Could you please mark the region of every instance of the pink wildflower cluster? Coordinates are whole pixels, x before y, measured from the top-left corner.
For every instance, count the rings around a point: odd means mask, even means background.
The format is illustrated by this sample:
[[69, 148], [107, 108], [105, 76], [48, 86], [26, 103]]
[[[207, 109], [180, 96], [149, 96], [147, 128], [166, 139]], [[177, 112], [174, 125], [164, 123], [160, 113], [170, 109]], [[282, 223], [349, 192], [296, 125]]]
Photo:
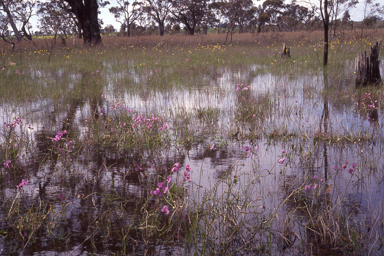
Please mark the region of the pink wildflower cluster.
[[255, 153], [257, 152], [258, 148], [258, 146], [255, 146], [253, 150], [253, 152], [250, 147], [246, 146], [245, 145], [244, 150], [249, 153], [247, 155], [246, 157], [248, 157], [246, 158], [250, 157], [252, 152]]
[[[283, 164], [287, 158], [283, 157], [284, 158], [279, 159], [278, 163], [279, 161], [279, 164]], [[283, 148], [282, 152], [283, 156], [286, 155], [286, 152]]]
[[134, 163], [135, 170], [136, 172], [139, 171], [143, 170], [142, 166], [136, 163]]
[[[319, 178], [317, 177], [319, 176], [315, 175], [313, 177], [314, 183], [313, 181], [313, 185], [306, 185], [304, 188], [304, 190], [308, 190], [312, 188], [312, 186], [314, 190], [315, 189], [318, 187], [318, 184], [314, 182]], [[319, 182], [321, 183], [325, 180], [322, 179], [321, 178]]]
[[241, 84], [237, 84], [236, 92], [237, 91], [241, 91], [239, 90], [244, 91], [249, 90], [250, 86], [244, 86], [242, 82]]
[[15, 74], [22, 75], [26, 74], [23, 72], [19, 73], [21, 72], [18, 70], [17, 71], [16, 69]]
[[[357, 166], [357, 163], [353, 163], [352, 166], [352, 168], [349, 168], [348, 171], [350, 174], [354, 174], [353, 173], [355, 170]], [[343, 164], [345, 165], [342, 165], [341, 170], [345, 170], [347, 168], [347, 164]], [[338, 168], [335, 164], [334, 169], [334, 170], [338, 170]]]
[[[143, 114], [138, 115], [140, 116], [134, 117], [133, 116], [133, 120], [137, 123], [131, 126], [136, 129], [137, 125], [145, 124], [146, 128], [149, 130], [151, 130], [156, 123], [157, 122], [161, 120], [161, 117], [156, 117], [153, 115], [150, 116], [150, 118], [145, 118], [144, 119]], [[169, 128], [168, 125], [165, 124], [161, 126], [157, 129], [161, 130]]]
[[11, 160], [7, 160], [7, 161], [3, 163], [4, 167], [7, 168], [11, 168], [12, 167]]
[[186, 165], [186, 172], [185, 170], [183, 179], [184, 183], [186, 181], [191, 182], [190, 174], [189, 174], [191, 171], [191, 169], [189, 165]]
[[73, 142], [70, 140], [69, 142], [65, 144], [68, 149], [71, 150], [73, 149], [73, 144], [72, 146]]
[[5, 127], [15, 128], [16, 126], [24, 124], [23, 123], [21, 118], [15, 118], [13, 122], [14, 123], [8, 123], [4, 122]]
[[[150, 192], [151, 195], [155, 195], [159, 197], [162, 197], [162, 194], [164, 194], [168, 193], [169, 189], [168, 186], [167, 186], [162, 182], [160, 182], [156, 185], [158, 186], [155, 190]], [[169, 176], [166, 180], [168, 184], [171, 180], [171, 179]]]
[[133, 119], [136, 123], [140, 125], [143, 121], [143, 116], [141, 113], [139, 116], [135, 117], [133, 117]]
[[56, 138], [52, 138], [52, 140], [55, 144], [56, 143], [60, 140], [62, 136], [66, 134], [67, 132], [65, 129], [63, 132], [59, 131], [58, 132], [56, 136], [54, 137]]
[[120, 107], [121, 104], [122, 106], [122, 104], [118, 102], [114, 102], [114, 105], [110, 107], [111, 112], [112, 111], [116, 111], [123, 110], [126, 108], [124, 107]]
[[[378, 107], [374, 104], [377, 103], [377, 99], [376, 101], [373, 101], [370, 95], [370, 93], [365, 93], [365, 94], [361, 96], [362, 101], [361, 105], [365, 106], [365, 104], [368, 108], [372, 109], [376, 109]], [[360, 103], [356, 103], [357, 105]]]
[[91, 75], [95, 75], [94, 74], [102, 76], [103, 74], [101, 71], [100, 73], [98, 69], [95, 73], [93, 72], [91, 72]]

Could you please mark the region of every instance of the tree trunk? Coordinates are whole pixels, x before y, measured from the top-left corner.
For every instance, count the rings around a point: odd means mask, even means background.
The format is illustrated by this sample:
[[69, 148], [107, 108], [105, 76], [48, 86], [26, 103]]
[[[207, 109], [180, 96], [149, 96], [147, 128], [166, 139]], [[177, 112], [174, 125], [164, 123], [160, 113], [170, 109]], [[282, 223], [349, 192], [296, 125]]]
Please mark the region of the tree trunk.
[[28, 33], [25, 28], [25, 25], [27, 24], [23, 24], [22, 28], [22, 32], [23, 32], [25, 37], [30, 41], [32, 41], [32, 35], [28, 34]]
[[129, 17], [128, 17], [126, 25], [127, 33], [127, 37], [130, 37], [131, 35], [131, 31], [130, 26], [131, 28], [130, 19]]
[[369, 58], [364, 50], [364, 54], [360, 54], [356, 57], [355, 62], [355, 81], [356, 85], [366, 85], [372, 83], [379, 83], [381, 80], [379, 65], [380, 60], [379, 59], [379, 45], [377, 41], [376, 44], [371, 48], [371, 52]]
[[66, 41], [64, 37], [59, 38], [61, 39], [61, 47], [67, 47]]
[[186, 25], [186, 29], [187, 29], [189, 35], [194, 35], [194, 27], [189, 26], [189, 24], [184, 24]]
[[257, 33], [261, 33], [261, 29], [262, 23], [258, 23], [257, 29]]
[[159, 28], [158, 26], [158, 32], [159, 36], [163, 36], [164, 34], [164, 22], [159, 21], [158, 24]]
[[82, 39], [82, 30], [80, 25], [78, 22], [77, 27], [77, 37], [78, 39]]
[[100, 30], [98, 20], [98, 5], [97, 0], [84, 0], [84, 4], [82, 0], [64, 0], [71, 6], [71, 10], [75, 15], [82, 30], [83, 34], [83, 38], [84, 46], [88, 46], [92, 45], [95, 46], [101, 44], [102, 42], [100, 34]]
[[239, 34], [242, 34], [244, 32], [244, 28], [243, 25], [239, 25]]
[[6, 13], [8, 18], [8, 20], [14, 32], [18, 43], [21, 42], [21, 37], [20, 33], [17, 28], [14, 22], [13, 17], [8, 7], [4, 2], [5, 1], [1, 1], [2, 7], [3, 5], [3, 9]]
[[207, 24], [203, 24], [202, 29], [203, 27], [203, 34], [207, 35], [208, 28]]
[[324, 0], [324, 15], [323, 19], [324, 29], [324, 49], [323, 62], [323, 66], [326, 66], [328, 62], [328, 44], [329, 38], [328, 40], [329, 28], [329, 21], [328, 4], [328, 0]]

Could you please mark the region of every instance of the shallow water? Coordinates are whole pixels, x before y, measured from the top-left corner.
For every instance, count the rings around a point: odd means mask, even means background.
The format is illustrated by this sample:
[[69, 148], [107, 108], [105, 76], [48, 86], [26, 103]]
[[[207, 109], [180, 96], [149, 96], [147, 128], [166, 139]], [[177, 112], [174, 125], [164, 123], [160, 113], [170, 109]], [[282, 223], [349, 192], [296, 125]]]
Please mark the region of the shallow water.
[[[373, 213], [372, 207], [378, 207], [379, 214], [383, 214], [383, 124], [381, 98], [376, 99], [378, 120], [368, 120], [369, 112], [362, 110], [354, 100], [338, 100], [322, 95], [325, 88], [323, 75], [290, 77], [273, 75], [260, 71], [262, 67], [255, 66], [242, 69], [221, 68], [204, 74], [199, 84], [192, 86], [175, 85], [167, 90], [158, 90], [141, 83], [153, 75], [152, 71], [134, 74], [134, 70], [124, 73], [104, 73], [100, 83], [101, 94], [92, 98], [83, 93], [68, 101], [63, 99], [58, 102], [53, 99], [45, 98], [22, 103], [3, 102], [0, 107], [1, 143], [7, 145], [5, 123], [12, 123], [15, 117], [23, 118], [23, 126], [16, 127], [16, 134], [24, 131], [29, 141], [29, 148], [19, 152], [27, 156], [20, 158], [20, 168], [12, 175], [2, 164], [2, 200], [11, 202], [19, 196], [23, 207], [27, 208], [42, 201], [47, 203], [51, 216], [62, 215], [57, 242], [45, 239], [46, 233], [40, 231], [35, 234], [35, 240], [23, 250], [17, 245], [17, 252], [24, 251], [24, 255], [84, 255], [92, 251], [118, 252], [122, 246], [114, 241], [106, 241], [98, 234], [92, 242], [83, 234], [90, 234], [92, 220], [108, 206], [104, 197], [108, 191], [129, 192], [131, 204], [124, 206], [124, 222], [117, 225], [128, 225], [135, 216], [136, 206], [134, 202], [144, 194], [141, 177], [135, 169], [139, 164], [146, 179], [155, 181], [163, 166], [170, 168], [175, 162], [180, 162], [183, 173], [187, 164], [191, 166], [191, 183], [185, 186], [191, 191], [189, 196], [202, 200], [198, 187], [208, 191], [230, 171], [239, 179], [238, 189], [260, 172], [264, 174], [269, 170], [271, 174], [256, 181], [254, 198], [263, 195], [259, 205], [265, 209], [265, 217], [278, 206], [284, 195], [282, 189], [285, 183], [306, 173], [324, 180], [334, 177], [326, 182], [341, 194], [346, 193], [349, 202], [359, 205], [358, 219]], [[202, 138], [186, 147], [175, 143], [166, 149], [155, 152], [133, 151], [128, 155], [108, 149], [97, 152], [86, 145], [87, 134], [91, 132], [87, 122], [97, 109], [99, 114], [102, 106], [106, 115], [119, 115], [129, 109], [138, 114], [161, 116], [164, 123], [168, 125], [171, 138], [178, 141], [185, 137], [185, 126], [190, 132], [192, 138]], [[51, 138], [64, 129], [77, 134], [76, 146], [81, 148], [72, 158], [65, 160], [46, 160], [52, 148]], [[165, 254], [184, 250], [182, 239], [168, 247], [155, 239], [146, 245], [142, 242], [129, 246], [129, 252], [141, 254], [146, 250], [148, 254]], [[342, 138], [346, 137], [355, 138], [368, 134], [372, 140], [332, 143], [313, 138], [320, 134], [335, 134]], [[31, 71], [30, 78], [44, 81], [49, 77], [63, 78], [65, 71], [60, 70], [55, 73], [42, 71], [36, 72]], [[70, 90], [77, 90], [86, 81], [76, 84], [76, 80], [83, 80], [84, 74], [70, 74]], [[337, 86], [338, 90], [350, 86], [352, 79], [348, 77], [337, 81], [330, 81], [328, 86]], [[361, 175], [352, 175], [346, 171], [356, 162]], [[16, 186], [26, 177], [30, 180], [19, 195]], [[0, 245], [5, 253], [10, 243], [2, 236]], [[247, 157], [244, 146], [259, 147]], [[122, 84], [126, 76], [133, 76], [133, 84]], [[272, 136], [275, 131], [285, 131], [286, 137]], [[248, 140], [250, 133], [260, 134], [256, 139]], [[3, 221], [8, 213], [3, 208], [0, 214]], [[283, 157], [288, 158], [283, 165], [276, 162]], [[338, 169], [347, 162], [348, 167], [342, 171]], [[7, 230], [7, 223], [3, 223], [0, 229]], [[25, 239], [32, 235], [26, 231]]]

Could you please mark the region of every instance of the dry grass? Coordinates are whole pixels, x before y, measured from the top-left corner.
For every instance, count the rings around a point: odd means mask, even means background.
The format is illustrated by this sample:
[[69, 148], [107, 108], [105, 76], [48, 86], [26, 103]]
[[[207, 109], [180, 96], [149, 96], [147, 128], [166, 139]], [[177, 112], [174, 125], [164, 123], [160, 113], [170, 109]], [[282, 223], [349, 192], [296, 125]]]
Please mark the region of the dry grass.
[[[179, 45], [194, 46], [198, 44], [222, 44], [225, 42], [226, 34], [221, 34], [196, 35], [192, 36], [179, 34], [181, 35], [149, 36], [125, 37], [106, 36], [102, 38], [104, 47], [111, 47], [131, 45], [139, 45], [147, 47], [153, 47], [164, 41], [168, 46]], [[280, 32], [252, 33], [234, 34], [232, 40], [232, 44], [245, 45], [252, 44], [270, 45], [279, 42], [285, 42], [289, 45], [289, 41], [293, 44], [299, 42], [306, 44], [319, 41], [323, 38], [323, 31], [300, 31], [298, 32]], [[39, 49], [45, 49], [51, 46], [52, 38], [47, 36], [47, 39], [38, 39], [34, 40], [34, 43], [23, 41], [17, 45], [15, 50], [26, 49], [34, 50]], [[339, 31], [336, 37], [331, 37], [331, 41], [336, 40], [345, 39], [360, 38], [361, 30], [347, 30]], [[66, 43], [69, 48], [82, 48], [82, 39], [67, 38]], [[376, 29], [365, 30], [364, 37], [365, 39], [379, 35], [384, 33], [384, 28]], [[0, 41], [0, 48], [4, 51], [9, 51], [12, 49], [11, 45], [3, 41]], [[58, 38], [54, 49], [58, 49], [62, 48], [60, 44], [60, 39]], [[227, 45], [231, 44], [228, 40]]]

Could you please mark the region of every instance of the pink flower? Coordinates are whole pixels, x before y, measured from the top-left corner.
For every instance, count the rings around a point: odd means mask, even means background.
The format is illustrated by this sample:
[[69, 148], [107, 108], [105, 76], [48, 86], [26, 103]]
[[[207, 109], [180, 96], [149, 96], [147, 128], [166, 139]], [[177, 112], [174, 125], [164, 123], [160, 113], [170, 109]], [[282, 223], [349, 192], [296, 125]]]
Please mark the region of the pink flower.
[[169, 175], [166, 180], [169, 184], [171, 181], [171, 177]]
[[175, 163], [171, 171], [172, 172], [177, 172], [179, 167], [180, 163], [176, 162], [178, 163]]
[[347, 171], [351, 174], [354, 172], [354, 169], [351, 168]]
[[210, 148], [211, 151], [213, 149], [215, 145], [213, 143]]
[[19, 188], [23, 187], [23, 186], [28, 184], [29, 182], [28, 178], [25, 182], [24, 178], [21, 183], [18, 185], [17, 184], [17, 188]]
[[165, 205], [162, 209], [161, 211], [165, 213], [167, 215], [171, 214], [170, 213], [169, 209], [167, 205]]
[[306, 185], [308, 186], [304, 186], [306, 187], [303, 189], [308, 190], [312, 187], [310, 185]]
[[354, 168], [358, 167], [357, 166], [357, 163], [353, 163], [352, 166]]
[[12, 167], [11, 162], [11, 160], [7, 160], [6, 163], [5, 161], [3, 165], [5, 166], [5, 168], [9, 168]]
[[188, 172], [184, 172], [184, 176], [185, 176], [183, 179], [183, 181], [189, 181], [190, 183], [191, 179], [190, 176]]
[[150, 192], [150, 194], [155, 195], [159, 196], [157, 197], [162, 197], [162, 192], [161, 194], [160, 188], [156, 188], [156, 190]]
[[281, 158], [278, 162], [281, 164], [283, 164], [286, 159], [287, 158]]
[[319, 177], [316, 175], [312, 177], [314, 178], [312, 179], [317, 179]]

